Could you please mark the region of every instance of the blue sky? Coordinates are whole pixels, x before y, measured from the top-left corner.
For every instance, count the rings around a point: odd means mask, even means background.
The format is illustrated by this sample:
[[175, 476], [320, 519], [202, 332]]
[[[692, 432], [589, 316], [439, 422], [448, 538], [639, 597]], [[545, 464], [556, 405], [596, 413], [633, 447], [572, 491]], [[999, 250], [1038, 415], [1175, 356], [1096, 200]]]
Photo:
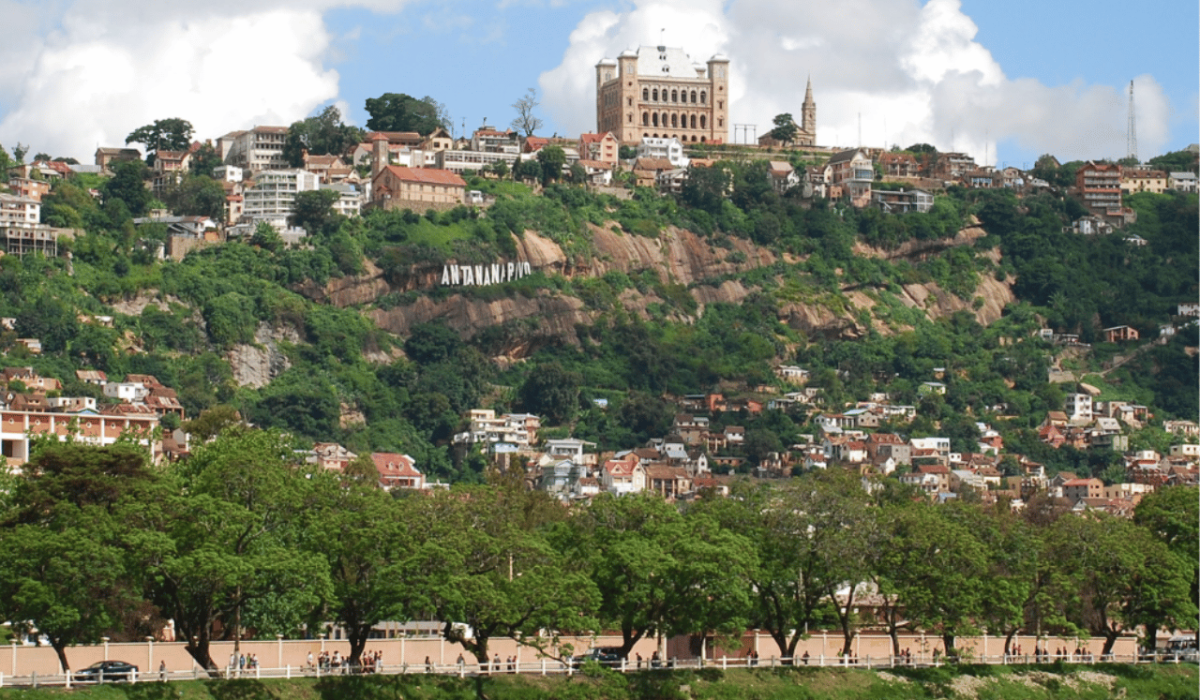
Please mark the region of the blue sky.
[[199, 5], [179, 0], [0, 0], [9, 39], [0, 49], [0, 142], [88, 160], [97, 145], [118, 145], [129, 131], [156, 118], [179, 116], [194, 122], [200, 139], [259, 124], [286, 124], [334, 102], [354, 124], [365, 124], [364, 100], [389, 91], [432, 96], [446, 105], [457, 129], [510, 123], [511, 104], [531, 86], [539, 89], [545, 134], [573, 135], [594, 128], [594, 62], [629, 47], [663, 41], [703, 60], [718, 50], [732, 57], [732, 122], [756, 124], [761, 135], [780, 111], [798, 113], [805, 80], [812, 76], [818, 108], [818, 142], [841, 146], [871, 145], [929, 141], [943, 149], [966, 150], [991, 164], [1027, 165], [1043, 151], [1074, 159], [1124, 156], [1128, 83], [1137, 79], [1138, 151], [1143, 158], [1198, 142], [1198, 3], [1169, 0], [1136, 8], [1108, 1], [842, 0], [836, 3], [787, 0], [215, 0]]

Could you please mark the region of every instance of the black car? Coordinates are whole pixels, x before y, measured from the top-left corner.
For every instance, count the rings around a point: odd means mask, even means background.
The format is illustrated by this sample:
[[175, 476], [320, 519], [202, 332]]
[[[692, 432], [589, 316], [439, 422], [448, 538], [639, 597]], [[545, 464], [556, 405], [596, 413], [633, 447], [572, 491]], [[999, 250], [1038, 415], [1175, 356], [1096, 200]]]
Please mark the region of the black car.
[[605, 666], [617, 666], [621, 663], [620, 647], [598, 647], [591, 649], [585, 654], [575, 658], [576, 664], [581, 664], [587, 661], [596, 661]]
[[86, 668], [73, 673], [73, 680], [84, 682], [100, 682], [123, 681], [131, 680], [132, 676], [138, 672], [138, 666], [126, 662], [114, 660], [109, 660], [96, 663]]

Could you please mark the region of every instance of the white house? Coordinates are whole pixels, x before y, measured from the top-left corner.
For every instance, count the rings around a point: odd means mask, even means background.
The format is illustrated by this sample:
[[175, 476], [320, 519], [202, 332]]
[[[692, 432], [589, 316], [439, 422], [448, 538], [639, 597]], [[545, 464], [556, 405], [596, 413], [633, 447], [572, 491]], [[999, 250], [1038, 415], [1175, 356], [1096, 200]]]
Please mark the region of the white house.
[[684, 155], [683, 146], [677, 138], [663, 138], [643, 137], [637, 148], [637, 158], [659, 158], [668, 160], [674, 168], [686, 168], [691, 161]]

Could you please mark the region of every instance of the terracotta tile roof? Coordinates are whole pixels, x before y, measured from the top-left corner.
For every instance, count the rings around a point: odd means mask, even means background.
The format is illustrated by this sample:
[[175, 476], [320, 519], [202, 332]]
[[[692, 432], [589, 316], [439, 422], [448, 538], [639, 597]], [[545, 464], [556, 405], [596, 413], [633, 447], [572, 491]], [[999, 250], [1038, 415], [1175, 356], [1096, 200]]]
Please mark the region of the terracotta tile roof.
[[413, 459], [407, 455], [396, 453], [372, 453], [371, 457], [382, 480], [404, 477], [417, 478], [421, 476], [421, 472], [415, 468]]
[[426, 168], [410, 168], [402, 166], [389, 166], [380, 173], [391, 172], [399, 181], [462, 187], [467, 185], [461, 177], [449, 170]]

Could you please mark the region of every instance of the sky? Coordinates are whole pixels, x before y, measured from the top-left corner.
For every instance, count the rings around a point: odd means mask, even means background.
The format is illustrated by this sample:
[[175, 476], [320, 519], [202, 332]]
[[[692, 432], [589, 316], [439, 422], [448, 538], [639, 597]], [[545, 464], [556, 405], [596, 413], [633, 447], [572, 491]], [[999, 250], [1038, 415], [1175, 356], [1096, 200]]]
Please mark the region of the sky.
[[287, 125], [335, 103], [349, 123], [366, 126], [365, 100], [389, 92], [432, 97], [445, 105], [457, 134], [483, 125], [507, 126], [516, 115], [512, 104], [532, 87], [538, 91], [542, 135], [574, 136], [595, 129], [595, 63], [630, 48], [661, 43], [682, 48], [701, 63], [718, 51], [730, 57], [731, 124], [730, 141], [745, 141], [770, 130], [775, 114], [800, 112], [806, 80], [811, 79], [817, 108], [817, 144], [837, 147], [933, 144], [941, 150], [969, 151], [980, 163], [1026, 167], [1044, 152], [1064, 160], [1126, 157], [1129, 86], [1134, 83], [1137, 154], [1143, 159], [1199, 142], [1200, 2], [1168, 0], [1138, 6], [1103, 0], [439, 0], [0, 0], [5, 39], [0, 45], [0, 144], [91, 162], [97, 146], [119, 146], [135, 128], [168, 117], [188, 119], [201, 140], [257, 125]]

